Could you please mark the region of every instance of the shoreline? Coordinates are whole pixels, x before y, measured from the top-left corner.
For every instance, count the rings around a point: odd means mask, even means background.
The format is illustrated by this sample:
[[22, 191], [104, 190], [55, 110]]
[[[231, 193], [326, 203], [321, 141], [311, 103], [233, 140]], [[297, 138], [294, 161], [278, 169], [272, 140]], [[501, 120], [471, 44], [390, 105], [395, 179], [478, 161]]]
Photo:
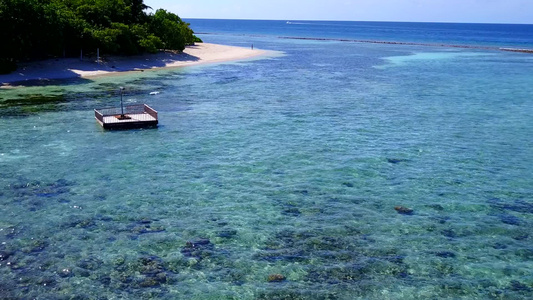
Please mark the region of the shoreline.
[[154, 54], [148, 54], [132, 56], [107, 56], [101, 57], [101, 62], [97, 64], [95, 56], [86, 58], [82, 61], [78, 58], [64, 58], [30, 62], [20, 64], [17, 70], [9, 74], [0, 75], [0, 89], [13, 88], [45, 84], [52, 81], [74, 79], [88, 79], [96, 77], [119, 75], [134, 72], [140, 72], [164, 69], [178, 68], [206, 64], [243, 60], [268, 55], [271, 51], [208, 43], [199, 43], [188, 47], [181, 53], [167, 52], [161, 52]]

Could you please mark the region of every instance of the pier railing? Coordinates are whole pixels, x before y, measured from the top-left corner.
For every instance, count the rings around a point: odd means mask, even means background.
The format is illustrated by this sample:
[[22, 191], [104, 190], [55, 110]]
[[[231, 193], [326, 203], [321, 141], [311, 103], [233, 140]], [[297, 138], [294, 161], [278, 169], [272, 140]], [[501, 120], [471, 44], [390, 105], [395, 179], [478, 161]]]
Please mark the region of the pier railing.
[[99, 112], [99, 111], [95, 109], [94, 111], [95, 113], [95, 117], [102, 125], [104, 122], [104, 118], [103, 114]]
[[143, 104], [144, 106], [144, 111], [148, 114], [150, 115], [157, 120], [158, 118], [158, 116], [157, 111], [156, 111], [149, 106], [145, 104]]
[[[158, 116], [156, 111], [148, 105], [144, 104], [139, 104], [135, 105], [129, 105], [123, 107], [123, 111], [124, 115], [135, 115], [136, 120], [142, 120], [146, 118], [141, 117], [146, 114], [157, 120]], [[108, 123], [111, 121], [108, 119], [105, 117], [115, 116], [119, 116], [123, 113], [121, 108], [112, 107], [114, 108], [107, 108], [95, 109], [95, 118], [103, 123]], [[147, 115], [147, 120], [151, 119]]]
[[[125, 115], [130, 114], [140, 114], [144, 113], [144, 104], [139, 104], [137, 105], [132, 105], [124, 106], [123, 109]], [[121, 115], [122, 111], [120, 107], [115, 107], [111, 108], [107, 108], [97, 109], [96, 111], [100, 113], [103, 117], [110, 116]]]

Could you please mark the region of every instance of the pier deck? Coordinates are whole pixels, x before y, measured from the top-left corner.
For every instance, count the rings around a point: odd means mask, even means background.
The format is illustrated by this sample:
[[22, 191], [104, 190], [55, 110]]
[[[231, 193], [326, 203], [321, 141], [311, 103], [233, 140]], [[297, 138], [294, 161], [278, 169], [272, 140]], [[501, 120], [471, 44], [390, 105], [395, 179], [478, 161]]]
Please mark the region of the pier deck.
[[124, 106], [123, 111], [123, 116], [121, 108], [111, 108], [95, 109], [95, 118], [104, 129], [129, 129], [136, 128], [157, 127], [158, 123], [158, 116], [156, 111], [146, 104], [136, 105]]

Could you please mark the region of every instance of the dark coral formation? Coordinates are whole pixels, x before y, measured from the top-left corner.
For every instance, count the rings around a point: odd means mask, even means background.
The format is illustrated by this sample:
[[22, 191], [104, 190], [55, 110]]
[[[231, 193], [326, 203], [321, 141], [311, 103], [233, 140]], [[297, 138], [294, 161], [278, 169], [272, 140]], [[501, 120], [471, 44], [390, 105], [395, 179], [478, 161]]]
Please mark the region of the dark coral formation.
[[413, 209], [408, 208], [403, 206], [397, 206], [393, 208], [400, 214], [407, 215], [412, 215], [414, 213]]

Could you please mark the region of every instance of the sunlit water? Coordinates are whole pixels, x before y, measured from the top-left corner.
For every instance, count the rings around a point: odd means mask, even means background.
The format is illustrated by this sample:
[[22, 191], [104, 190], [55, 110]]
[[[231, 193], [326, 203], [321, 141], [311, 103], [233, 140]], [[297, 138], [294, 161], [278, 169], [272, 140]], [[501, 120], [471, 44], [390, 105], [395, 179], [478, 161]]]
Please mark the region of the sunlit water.
[[[440, 48], [276, 39], [272, 37], [202, 35], [205, 41], [282, 51], [264, 59], [71, 82], [63, 84], [0, 91], [0, 294], [2, 299], [477, 299], [528, 299], [533, 297], [533, 198], [533, 56], [527, 54]], [[119, 105], [118, 86], [126, 86], [125, 103], [146, 103], [159, 111], [160, 125], [156, 130], [103, 131], [94, 119], [93, 108]], [[409, 215], [397, 212], [398, 205], [414, 210]], [[286, 280], [268, 281], [273, 274], [282, 274]]]

